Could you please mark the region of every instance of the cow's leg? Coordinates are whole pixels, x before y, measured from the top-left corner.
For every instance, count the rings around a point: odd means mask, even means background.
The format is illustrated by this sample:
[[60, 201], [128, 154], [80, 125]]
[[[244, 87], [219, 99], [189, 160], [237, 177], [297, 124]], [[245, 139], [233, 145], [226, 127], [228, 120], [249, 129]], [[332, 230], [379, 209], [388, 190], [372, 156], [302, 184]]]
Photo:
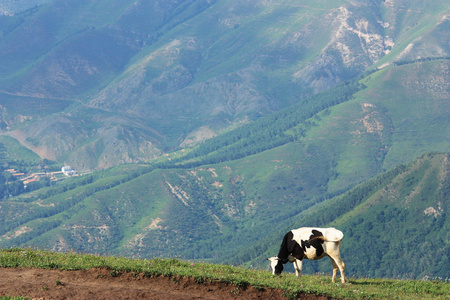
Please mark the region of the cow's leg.
[[345, 264], [342, 260], [340, 256], [333, 256], [335, 257], [329, 256], [332, 264], [333, 266], [333, 271], [332, 282], [335, 282], [335, 280], [337, 276], [337, 271], [339, 270], [341, 274], [341, 282], [345, 284]]
[[345, 264], [339, 255], [335, 260], [335, 261], [339, 268], [341, 275], [341, 281], [344, 285], [346, 283], [345, 272]]
[[296, 275], [296, 276], [300, 278], [302, 274], [302, 260], [296, 259], [295, 260], [293, 263]]
[[332, 257], [330, 255], [330, 260], [333, 266], [332, 282], [334, 283], [337, 276], [338, 269], [339, 269], [336, 263]]

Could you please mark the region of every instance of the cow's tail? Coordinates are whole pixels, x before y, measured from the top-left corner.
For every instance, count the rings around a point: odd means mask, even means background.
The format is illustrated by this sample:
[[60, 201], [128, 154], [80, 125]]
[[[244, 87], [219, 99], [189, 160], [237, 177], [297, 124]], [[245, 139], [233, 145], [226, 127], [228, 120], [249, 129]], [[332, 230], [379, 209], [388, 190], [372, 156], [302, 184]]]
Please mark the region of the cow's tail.
[[319, 239], [321, 239], [323, 241], [329, 241], [322, 235], [318, 236], [316, 236], [308, 240], [309, 243], [314, 240]]

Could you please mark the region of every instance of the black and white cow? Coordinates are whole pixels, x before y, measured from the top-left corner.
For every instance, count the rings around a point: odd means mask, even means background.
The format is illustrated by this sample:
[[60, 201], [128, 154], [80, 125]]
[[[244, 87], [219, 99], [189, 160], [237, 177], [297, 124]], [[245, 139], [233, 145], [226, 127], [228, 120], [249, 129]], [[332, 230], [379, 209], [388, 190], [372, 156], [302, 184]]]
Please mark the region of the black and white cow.
[[340, 256], [340, 243], [344, 236], [342, 232], [334, 228], [316, 228], [305, 227], [294, 229], [290, 231], [285, 235], [277, 257], [268, 258], [271, 262], [271, 266], [274, 275], [278, 275], [282, 272], [284, 263], [293, 262], [297, 277], [301, 277], [303, 259], [315, 260], [320, 259], [326, 256], [330, 258], [333, 268], [332, 282], [335, 282], [338, 270], [340, 271], [342, 283], [345, 283], [345, 265]]

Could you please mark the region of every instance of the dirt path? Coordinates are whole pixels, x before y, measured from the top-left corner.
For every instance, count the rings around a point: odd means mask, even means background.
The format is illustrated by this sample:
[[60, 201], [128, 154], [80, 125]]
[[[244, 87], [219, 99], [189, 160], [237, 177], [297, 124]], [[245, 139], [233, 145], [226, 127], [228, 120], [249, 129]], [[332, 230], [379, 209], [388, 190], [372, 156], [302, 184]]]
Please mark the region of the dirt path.
[[[0, 268], [0, 296], [18, 296], [31, 297], [35, 299], [149, 299], [271, 299], [285, 299], [280, 291], [276, 290], [248, 288], [239, 288], [231, 284], [215, 283], [196, 283], [193, 279], [187, 278], [177, 279], [173, 277], [162, 277], [148, 278], [138, 274], [132, 274], [128, 273], [113, 277], [107, 269], [96, 269], [80, 271], [61, 271], [57, 270]], [[306, 295], [300, 299], [319, 299], [315, 297]]]

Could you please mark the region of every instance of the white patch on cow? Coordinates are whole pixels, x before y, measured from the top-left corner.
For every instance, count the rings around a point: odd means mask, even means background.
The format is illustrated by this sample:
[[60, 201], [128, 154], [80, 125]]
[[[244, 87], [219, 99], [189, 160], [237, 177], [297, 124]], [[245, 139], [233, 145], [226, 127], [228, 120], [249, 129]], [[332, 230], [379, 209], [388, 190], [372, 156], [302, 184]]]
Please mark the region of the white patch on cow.
[[301, 244], [301, 240], [305, 240], [303, 241], [309, 240], [313, 230], [315, 230], [320, 231], [328, 242], [337, 242], [342, 240], [344, 236], [342, 232], [334, 228], [318, 228], [308, 227], [304, 227], [302, 228], [291, 230], [294, 235], [294, 240]]
[[266, 259], [270, 261], [270, 265], [272, 272], [272, 274], [275, 275], [275, 268], [278, 263], [279, 260], [278, 257], [271, 257]]

